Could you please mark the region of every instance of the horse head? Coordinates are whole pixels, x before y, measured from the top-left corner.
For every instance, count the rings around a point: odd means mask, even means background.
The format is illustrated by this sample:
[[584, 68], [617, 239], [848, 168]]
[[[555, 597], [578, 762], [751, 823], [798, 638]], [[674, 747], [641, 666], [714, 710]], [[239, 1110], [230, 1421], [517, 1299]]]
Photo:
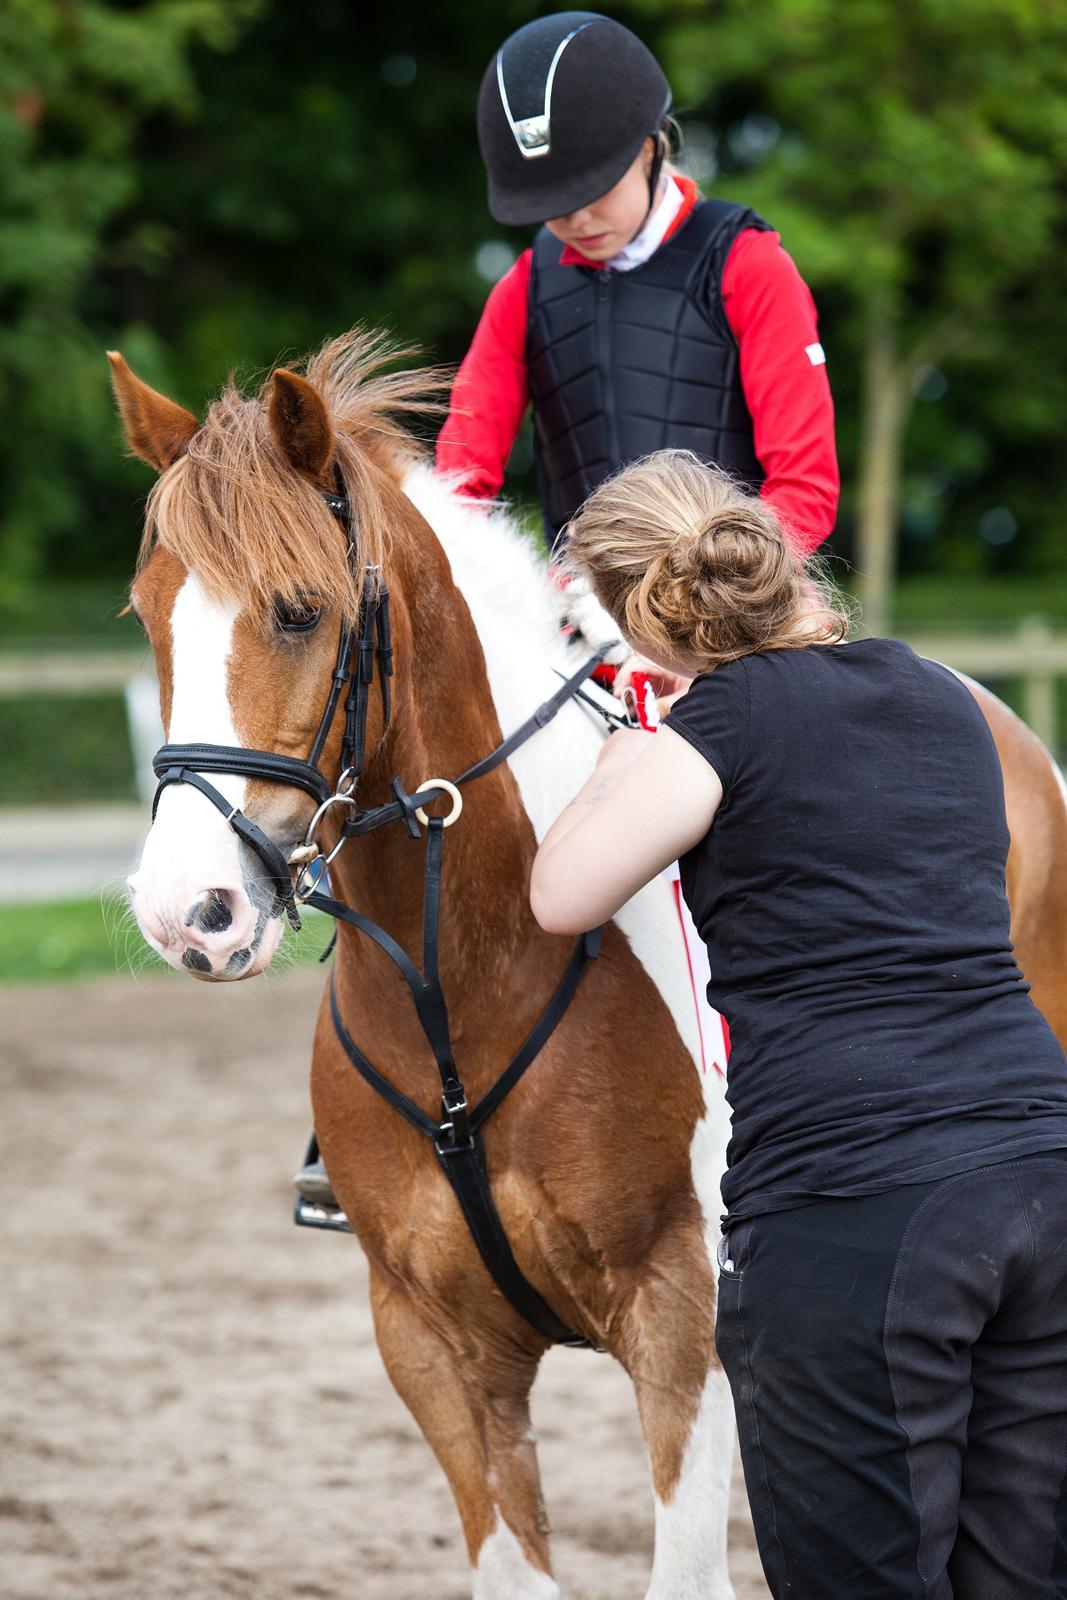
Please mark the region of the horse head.
[[368, 379], [386, 353], [380, 340], [356, 334], [327, 347], [300, 372], [275, 370], [256, 397], [244, 397], [231, 383], [201, 420], [136, 377], [119, 354], [110, 355], [114, 385], [130, 450], [157, 470], [130, 604], [154, 648], [167, 743], [156, 762], [163, 781], [140, 863], [128, 881], [132, 905], [145, 940], [170, 964], [209, 980], [249, 977], [267, 968], [281, 939], [286, 901], [293, 910], [289, 857], [299, 851], [318, 806], [338, 789], [358, 720], [359, 763], [372, 763], [386, 731], [388, 685], [365, 684], [358, 707], [350, 694], [352, 673], [359, 677], [358, 635], [368, 596], [376, 608], [391, 516], [389, 473], [378, 464], [383, 452], [407, 447], [407, 437], [386, 412], [425, 409], [426, 375], [408, 371]]

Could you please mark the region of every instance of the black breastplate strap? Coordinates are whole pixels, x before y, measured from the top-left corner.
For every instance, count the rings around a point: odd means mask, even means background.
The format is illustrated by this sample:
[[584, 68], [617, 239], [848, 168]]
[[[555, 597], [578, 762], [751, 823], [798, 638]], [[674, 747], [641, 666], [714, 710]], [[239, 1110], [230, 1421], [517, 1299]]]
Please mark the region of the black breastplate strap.
[[[437, 1121], [393, 1085], [357, 1046], [345, 1027], [331, 981], [331, 1012], [338, 1039], [356, 1070], [381, 1097], [432, 1142], [439, 1165], [452, 1188], [479, 1254], [497, 1287], [513, 1307], [548, 1341], [593, 1349], [592, 1342], [567, 1327], [520, 1271], [492, 1197], [480, 1129], [536, 1058], [569, 1006], [588, 961], [599, 953], [600, 929], [579, 938], [562, 977], [540, 1018], [506, 1069], [472, 1110], [453, 1058], [447, 1008], [438, 972], [438, 938], [444, 819], [430, 818], [427, 827], [423, 920], [423, 973], [384, 928], [318, 891], [305, 896], [306, 903], [369, 936], [397, 965], [411, 993], [422, 1028], [434, 1056], [441, 1083], [440, 1117]], [[554, 719], [585, 683], [602, 659], [604, 651], [595, 653], [497, 747], [454, 779], [457, 788], [488, 774]], [[400, 820], [415, 839], [422, 832], [415, 818], [415, 800], [396, 779], [392, 785], [396, 799], [358, 814], [341, 828], [346, 838], [358, 837]], [[427, 786], [416, 793], [423, 806], [444, 793]]]
[[440, 1116], [436, 1120], [377, 1069], [350, 1036], [342, 1018], [332, 977], [329, 991], [335, 1032], [352, 1065], [375, 1091], [433, 1144], [436, 1157], [451, 1187], [484, 1264], [505, 1298], [547, 1341], [590, 1348], [590, 1341], [565, 1325], [519, 1269], [492, 1197], [481, 1135], [482, 1126], [543, 1048], [568, 1008], [588, 960], [599, 954], [600, 929], [580, 937], [547, 1007], [506, 1069], [472, 1110], [454, 1062], [447, 1009], [438, 969], [440, 888], [444, 822], [436, 817], [428, 822], [424, 882], [422, 973], [386, 930], [342, 904], [316, 892], [306, 902], [370, 937], [398, 967], [413, 997], [420, 1023], [433, 1053], [440, 1079]]

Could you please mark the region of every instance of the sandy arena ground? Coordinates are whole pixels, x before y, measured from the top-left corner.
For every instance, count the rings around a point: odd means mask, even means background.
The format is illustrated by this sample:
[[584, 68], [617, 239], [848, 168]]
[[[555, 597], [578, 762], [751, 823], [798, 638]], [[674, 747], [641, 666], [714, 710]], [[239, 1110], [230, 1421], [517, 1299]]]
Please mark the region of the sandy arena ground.
[[[306, 1066], [320, 974], [214, 989], [177, 977], [73, 987], [0, 990], [4, 1101], [5, 1365], [0, 1433], [0, 1593], [12, 1600], [465, 1600], [471, 1590], [456, 1516], [443, 1475], [387, 1380], [373, 1341], [362, 1256], [354, 1240], [292, 1228], [287, 1183], [308, 1129]], [[641, 1600], [651, 1560], [651, 1495], [628, 1381], [609, 1358], [558, 1350], [546, 1359], [533, 1402], [558, 1575], [568, 1600]], [[732, 1567], [739, 1600], [767, 1600], [739, 1479], [732, 1526]]]

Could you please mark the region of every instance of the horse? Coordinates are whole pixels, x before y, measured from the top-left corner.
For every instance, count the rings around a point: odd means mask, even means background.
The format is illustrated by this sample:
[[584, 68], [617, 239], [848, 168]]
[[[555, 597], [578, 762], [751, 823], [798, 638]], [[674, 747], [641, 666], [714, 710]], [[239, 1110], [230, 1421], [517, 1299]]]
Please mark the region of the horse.
[[[228, 386], [201, 420], [110, 359], [129, 448], [157, 471], [130, 602], [154, 649], [168, 740], [262, 751], [302, 764], [328, 709], [319, 763], [336, 798], [348, 733], [328, 691], [367, 581], [388, 582], [396, 665], [389, 710], [384, 677], [367, 690], [358, 804], [378, 813], [432, 791], [442, 775], [465, 773], [556, 690], [581, 655], [618, 635], [587, 595], [580, 627], [565, 638], [542, 561], [505, 511], [471, 502], [435, 477], [402, 419], [425, 405], [425, 375], [386, 369], [382, 339], [358, 330], [331, 342], [297, 369], [276, 368], [255, 397]], [[716, 1222], [728, 1124], [719, 1062], [706, 1060], [673, 885], [664, 877], [645, 887], [608, 927], [554, 1033], [486, 1129], [485, 1152], [492, 1197], [521, 1274], [564, 1325], [621, 1363], [632, 1381], [651, 1466], [656, 1540], [646, 1600], [732, 1600], [725, 1552], [733, 1411], [714, 1343]], [[549, 1339], [516, 1309], [489, 1275], [427, 1141], [371, 1088], [339, 1041], [327, 984], [314, 1037], [311, 1078], [314, 1124], [334, 1189], [367, 1257], [375, 1332], [386, 1370], [448, 1476], [470, 1556], [474, 1600], [559, 1600], [529, 1412], [530, 1390]], [[483, 1096], [541, 1016], [568, 960], [569, 941], [544, 933], [532, 918], [526, 889], [536, 843], [590, 770], [605, 728], [576, 696], [536, 735], [463, 791], [463, 814], [438, 788], [421, 827], [389, 826], [340, 846], [346, 803], [322, 809], [332, 893], [412, 951], [421, 941], [425, 852], [442, 849], [439, 805], [453, 808], [441, 868], [439, 968], [468, 1095]], [[245, 817], [287, 858], [306, 845], [316, 797], [261, 775], [213, 771], [215, 805], [183, 781], [164, 787], [129, 892], [143, 937], [172, 966], [204, 981], [242, 980], [267, 969], [282, 937], [286, 896], [263, 859], [226, 821]], [[1067, 809], [1045, 750], [994, 698], [975, 688], [1001, 751], [1013, 835], [1009, 879], [1021, 961], [1039, 1002], [1065, 1035]], [[340, 1019], [396, 1089], [432, 1116], [439, 1088], [407, 985], [386, 952], [341, 920], [331, 989]], [[339, 530], [330, 495], [355, 509], [350, 529]]]

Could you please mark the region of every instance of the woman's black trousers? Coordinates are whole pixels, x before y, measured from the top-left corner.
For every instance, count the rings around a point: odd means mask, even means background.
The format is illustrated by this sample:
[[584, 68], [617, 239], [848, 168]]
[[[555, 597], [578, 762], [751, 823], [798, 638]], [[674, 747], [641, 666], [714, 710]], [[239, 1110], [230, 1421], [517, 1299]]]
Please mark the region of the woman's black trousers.
[[1049, 1600], [1067, 1598], [1067, 1151], [1054, 1151], [872, 1196], [825, 1201], [735, 1224], [724, 1243], [717, 1327], [720, 1353], [733, 1390], [746, 1480], [763, 1565], [776, 1600]]

